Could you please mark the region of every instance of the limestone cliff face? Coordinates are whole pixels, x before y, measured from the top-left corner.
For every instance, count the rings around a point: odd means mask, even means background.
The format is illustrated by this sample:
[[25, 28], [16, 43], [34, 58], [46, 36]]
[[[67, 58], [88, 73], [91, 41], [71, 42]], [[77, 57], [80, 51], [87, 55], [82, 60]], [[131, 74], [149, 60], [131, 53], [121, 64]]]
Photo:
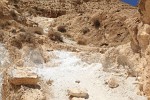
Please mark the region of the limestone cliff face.
[[139, 52], [144, 56], [145, 51], [147, 51], [149, 44], [150, 40], [149, 42], [150, 38], [149, 40], [150, 36], [150, 12], [149, 14], [150, 10], [150, 0], [140, 0], [139, 6], [139, 10], [141, 21], [140, 23], [140, 21], [136, 21], [136, 19], [134, 22], [133, 18], [131, 22], [132, 24], [130, 28], [131, 40], [131, 47], [134, 52], [139, 53]]
[[149, 7], [150, 3], [150, 0], [140, 0], [139, 9], [139, 10], [141, 14], [141, 18], [143, 22], [143, 23], [148, 24], [150, 24], [150, 12], [149, 14], [150, 10], [150, 5]]
[[150, 41], [150, 12], [149, 14], [150, 10], [150, 0], [140, 0], [139, 6], [139, 10], [141, 17], [141, 21], [142, 21], [138, 26], [137, 38], [138, 44], [141, 50], [142, 57], [146, 59], [147, 63], [144, 67], [143, 65], [144, 69], [143, 74], [143, 92], [147, 97], [148, 95], [148, 100], [150, 99], [150, 87], [149, 89], [150, 85], [150, 62], [149, 58], [150, 50], [150, 43], [149, 45]]
[[8, 16], [8, 9], [9, 11], [7, 4], [8, 2], [5, 0], [1, 0], [0, 3], [0, 14], [1, 12], [0, 18], [3, 18], [5, 15], [5, 18], [7, 14]]

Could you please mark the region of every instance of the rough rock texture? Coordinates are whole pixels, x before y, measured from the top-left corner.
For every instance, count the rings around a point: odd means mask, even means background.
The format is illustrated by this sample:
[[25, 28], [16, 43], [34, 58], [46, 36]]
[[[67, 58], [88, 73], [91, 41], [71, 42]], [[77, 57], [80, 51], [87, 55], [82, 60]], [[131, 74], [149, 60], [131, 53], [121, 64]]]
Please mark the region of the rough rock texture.
[[107, 82], [108, 86], [111, 88], [117, 88], [119, 86], [119, 82], [116, 78], [112, 77], [108, 79]]
[[[25, 13], [23, 14], [28, 16], [29, 14], [34, 15], [38, 14], [39, 15], [43, 15], [41, 16], [56, 18], [62, 15], [64, 15], [68, 13], [76, 12], [83, 13], [84, 11], [88, 11], [94, 9], [98, 9], [98, 4], [97, 2], [105, 1], [107, 3], [111, 1], [116, 2], [119, 0], [105, 0], [107, 1], [103, 0], [43, 0], [45, 1], [41, 0], [20, 0], [14, 4], [16, 5], [21, 9], [18, 11], [23, 12], [29, 11], [27, 12], [29, 13]], [[87, 5], [92, 6], [92, 9], [89, 9], [89, 8], [85, 6]]]
[[144, 24], [150, 24], [150, 12], [149, 14], [150, 10], [150, 5], [149, 7], [150, 1], [148, 0], [140, 0], [139, 9], [141, 16], [141, 18]]
[[70, 100], [85, 100], [87, 99], [81, 98], [75, 98], [75, 97]]
[[142, 58], [140, 58], [140, 54], [136, 53], [133, 53], [131, 48], [130, 43], [122, 45], [121, 45], [115, 48], [114, 47], [110, 48], [105, 53], [105, 55], [102, 62], [104, 71], [110, 72], [114, 71], [115, 72], [123, 73], [122, 72], [126, 74], [128, 76], [136, 76], [137, 72], [139, 74], [141, 73], [139, 72], [141, 67], [145, 65], [146, 61]]
[[68, 95], [71, 97], [84, 98], [88, 98], [89, 95], [88, 94], [86, 89], [76, 88], [72, 89], [69, 89], [68, 91]]
[[144, 26], [139, 26], [138, 30], [137, 39], [139, 43], [139, 47], [143, 50], [146, 50], [149, 44], [150, 35], [149, 34], [150, 26], [146, 24], [142, 25]]
[[11, 84], [16, 85], [37, 85], [38, 81], [39, 83], [39, 79], [38, 75], [31, 71], [33, 70], [34, 70], [34, 69], [27, 67], [25, 68], [17, 68], [13, 70], [12, 70], [11, 74], [12, 72], [11, 77], [11, 79], [9, 80]]
[[[37, 77], [37, 75], [33, 74], [34, 69], [33, 71], [33, 69], [28, 67], [29, 68], [25, 68], [21, 67], [23, 68], [18, 68], [18, 70], [11, 68], [6, 71], [5, 72], [3, 76], [4, 76], [3, 79], [2, 96], [2, 100], [50, 100], [47, 98], [50, 98], [50, 94], [46, 94], [48, 90], [48, 93], [50, 93], [49, 90], [49, 88], [45, 81], [41, 80], [40, 81]], [[16, 70], [15, 74], [15, 78], [14, 79], [11, 75], [12, 71], [15, 71]], [[32, 71], [30, 70], [31, 69], [32, 69]], [[22, 69], [24, 70], [21, 70]]]
[[150, 83], [149, 85], [150, 81], [150, 65], [149, 67], [150, 63], [149, 57], [150, 47], [149, 49], [150, 45], [149, 44], [150, 40], [149, 42], [150, 34], [150, 12], [149, 14], [150, 10], [150, 1], [148, 0], [140, 0], [139, 6], [139, 10], [141, 17], [142, 22], [137, 26], [134, 29], [134, 40], [135, 40], [131, 46], [135, 48], [136, 48], [136, 50], [140, 51], [140, 53], [143, 60], [144, 58], [146, 63], [143, 66], [143, 70], [141, 70], [142, 76], [142, 80], [141, 80], [143, 84], [141, 85], [143, 85], [142, 90], [145, 95], [149, 97], [147, 98], [150, 99]]

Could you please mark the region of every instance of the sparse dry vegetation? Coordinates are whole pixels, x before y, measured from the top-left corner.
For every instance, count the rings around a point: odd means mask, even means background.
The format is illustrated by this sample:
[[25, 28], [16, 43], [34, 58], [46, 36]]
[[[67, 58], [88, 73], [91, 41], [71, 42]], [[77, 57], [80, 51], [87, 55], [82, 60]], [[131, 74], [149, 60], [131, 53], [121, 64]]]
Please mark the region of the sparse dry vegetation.
[[61, 25], [57, 27], [57, 30], [60, 32], [66, 32], [66, 29], [64, 25]]
[[86, 45], [87, 43], [86, 39], [84, 38], [78, 38], [77, 44], [78, 43], [80, 45]]
[[50, 29], [48, 33], [48, 37], [52, 40], [54, 41], [63, 42], [63, 38], [61, 37], [61, 33], [58, 32], [53, 30], [54, 29]]
[[[66, 97], [73, 96], [70, 100], [79, 99], [84, 99], [86, 94], [86, 100], [96, 100], [95, 97], [105, 100], [112, 99], [118, 96], [118, 100], [122, 99], [126, 100], [130, 99], [135, 100], [145, 100], [143, 96], [150, 97], [150, 62], [149, 58], [150, 52], [150, 21], [149, 8], [150, 0], [140, 0], [138, 7], [133, 7], [120, 2], [120, 0], [0, 0], [0, 72], [4, 76], [0, 75], [0, 82], [2, 85], [0, 88], [2, 91], [2, 100], [53, 100], [53, 98], [56, 100], [66, 100]], [[74, 84], [84, 84], [85, 88], [90, 89], [82, 94], [80, 89], [72, 92], [69, 96], [66, 93], [66, 87], [62, 85], [67, 83], [68, 87], [72, 87], [72, 79]], [[134, 88], [134, 79], [138, 81], [141, 96], [135, 94]], [[14, 73], [13, 70], [19, 71], [20, 67], [22, 72]], [[35, 84], [30, 84], [35, 80], [34, 79], [39, 81]], [[106, 82], [105, 81], [105, 77], [111, 76]], [[50, 75], [53, 80], [46, 79]], [[52, 91], [56, 93], [51, 94], [51, 89], [57, 89]], [[109, 87], [104, 87], [104, 81]], [[104, 93], [107, 97], [103, 97]], [[30, 70], [35, 71], [30, 73]], [[100, 89], [103, 92], [99, 92]], [[123, 87], [124, 91], [121, 90]]]
[[81, 31], [84, 33], [82, 34], [85, 34], [89, 32], [90, 32], [90, 31], [88, 27], [84, 27]]

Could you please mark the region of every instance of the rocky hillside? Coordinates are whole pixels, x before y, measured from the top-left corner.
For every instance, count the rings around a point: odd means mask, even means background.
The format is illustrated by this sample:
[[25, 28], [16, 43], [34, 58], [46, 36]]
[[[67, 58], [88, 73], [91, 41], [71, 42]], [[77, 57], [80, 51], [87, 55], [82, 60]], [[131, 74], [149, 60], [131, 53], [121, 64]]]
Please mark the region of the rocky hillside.
[[150, 47], [149, 49], [150, 43], [149, 45], [150, 41], [149, 42], [150, 38], [150, 34], [149, 36], [150, 32], [150, 13], [149, 15], [150, 7], [147, 5], [150, 5], [150, 1], [148, 0], [141, 0], [139, 6], [139, 10], [141, 17], [142, 22], [137, 26], [137, 30], [139, 31], [135, 32], [136, 42], [139, 44], [136, 44], [140, 47], [138, 49], [142, 52], [140, 52], [142, 56], [145, 60], [146, 62], [144, 66], [142, 67], [144, 67], [143, 76], [143, 90], [145, 95], [149, 97], [150, 95], [150, 87], [149, 89], [150, 83], [149, 85], [150, 79], [149, 77], [150, 73], [150, 66], [149, 68], [150, 62], [149, 57]]
[[[140, 100], [144, 96], [150, 97], [150, 81], [149, 77], [150, 69], [149, 67], [150, 63], [149, 57], [150, 49], [149, 39], [150, 41], [150, 13], [149, 15], [150, 7], [150, 0], [140, 0], [139, 7], [133, 7], [117, 0], [0, 0], [0, 41], [3, 47], [0, 49], [0, 53], [5, 51], [4, 58], [6, 59], [0, 61], [0, 70], [3, 74], [2, 96], [3, 100], [28, 100], [32, 98], [29, 94], [33, 94], [33, 99], [34, 100], [49, 100], [51, 96], [57, 100], [62, 96], [64, 100], [69, 99], [65, 91], [66, 91], [64, 83], [68, 83], [75, 79], [72, 77], [67, 77], [72, 75], [72, 71], [76, 71], [73, 75], [80, 78], [86, 82], [84, 86], [89, 86], [86, 84], [97, 84], [90, 87], [90, 98], [96, 98], [98, 91], [94, 88], [96, 87], [105, 80], [106, 76], [112, 74], [118, 76], [121, 81], [117, 83], [113, 77], [108, 82], [104, 82], [110, 87], [117, 88], [116, 91], [110, 90], [110, 94], [122, 96], [119, 100], [126, 97], [126, 95], [131, 96], [133, 100]], [[128, 84], [130, 78], [136, 78], [139, 89], [138, 95], [131, 95], [135, 91], [128, 88], [133, 87]], [[53, 80], [47, 80], [43, 79], [39, 80], [38, 75], [42, 75], [45, 77], [51, 75]], [[27, 66], [32, 67], [38, 70], [35, 75], [31, 73], [32, 68], [26, 69]], [[49, 94], [48, 88], [54, 89], [54, 95], [58, 95], [56, 97]], [[20, 82], [17, 78], [14, 78], [15, 74], [19, 79], [26, 76], [25, 80]], [[89, 70], [88, 68], [91, 68], [91, 74], [88, 79], [86, 75]], [[103, 90], [107, 93], [104, 84], [100, 84], [105, 89], [99, 88]], [[81, 75], [76, 75], [78, 68]], [[14, 72], [23, 73], [30, 72], [26, 74], [18, 74]], [[47, 71], [47, 67], [54, 68], [54, 69], [48, 69], [49, 73]], [[79, 79], [74, 82], [80, 84]], [[123, 88], [127, 89], [125, 92], [121, 91]], [[85, 64], [89, 67], [84, 70]], [[97, 93], [92, 92], [93, 87]], [[104, 95], [103, 99], [109, 100]], [[57, 85], [63, 85], [63, 87], [57, 87]], [[65, 52], [56, 50], [66, 50]], [[94, 77], [99, 77], [99, 81]], [[57, 93], [64, 94], [59, 96]], [[83, 71], [85, 75], [81, 76]], [[58, 74], [56, 76], [50, 73]], [[94, 76], [99, 74], [103, 76]], [[70, 60], [74, 60], [70, 64]], [[64, 79], [60, 77], [64, 75]], [[71, 83], [67, 85], [71, 87]], [[70, 100], [74, 100], [71, 96]], [[127, 100], [131, 100], [130, 96]], [[99, 64], [102, 66], [99, 69]], [[33, 81], [30, 84], [29, 80]], [[79, 100], [80, 96], [76, 99]], [[64, 66], [66, 67], [61, 67], [60, 65]], [[57, 66], [56, 70], [54, 66]], [[80, 59], [75, 59], [79, 57]], [[120, 83], [120, 88], [118, 88]], [[123, 97], [122, 94], [125, 94]]]

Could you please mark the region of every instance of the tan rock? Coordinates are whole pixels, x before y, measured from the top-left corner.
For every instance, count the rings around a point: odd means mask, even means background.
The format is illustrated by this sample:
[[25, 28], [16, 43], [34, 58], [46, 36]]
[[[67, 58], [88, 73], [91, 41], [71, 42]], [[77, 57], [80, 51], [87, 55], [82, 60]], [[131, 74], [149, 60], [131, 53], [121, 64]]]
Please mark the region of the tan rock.
[[111, 78], [107, 80], [107, 83], [110, 88], [117, 88], [119, 86], [118, 81], [118, 80], [113, 77], [111, 77]]
[[18, 85], [35, 85], [39, 82], [39, 78], [38, 75], [32, 72], [33, 69], [29, 68], [16, 68], [17, 69], [14, 69], [11, 71], [11, 75], [10, 80], [9, 80], [11, 84]]
[[150, 24], [150, 12], [149, 14], [150, 10], [150, 5], [149, 7], [150, 3], [150, 0], [140, 0], [139, 7], [139, 13], [140, 11], [142, 21], [146, 24]]
[[68, 95], [72, 97], [84, 98], [88, 98], [89, 95], [88, 94], [86, 89], [76, 88], [72, 89], [69, 89], [68, 91]]
[[144, 26], [138, 28], [138, 32], [137, 39], [139, 43], [139, 45], [141, 48], [141, 49], [145, 50], [149, 44], [150, 34], [148, 33], [150, 29], [150, 26], [146, 24], [142, 25]]
[[144, 24], [144, 29], [146, 32], [146, 33], [150, 34], [150, 25], [146, 24]]
[[84, 98], [78, 98], [74, 97], [70, 100], [87, 100]]
[[40, 27], [29, 27], [25, 28], [25, 31], [28, 33], [35, 33], [41, 35], [45, 34], [44, 33], [42, 28]]
[[28, 90], [24, 91], [25, 93], [21, 96], [21, 100], [45, 100], [45, 96], [43, 94], [41, 90], [35, 89], [26, 89]]

